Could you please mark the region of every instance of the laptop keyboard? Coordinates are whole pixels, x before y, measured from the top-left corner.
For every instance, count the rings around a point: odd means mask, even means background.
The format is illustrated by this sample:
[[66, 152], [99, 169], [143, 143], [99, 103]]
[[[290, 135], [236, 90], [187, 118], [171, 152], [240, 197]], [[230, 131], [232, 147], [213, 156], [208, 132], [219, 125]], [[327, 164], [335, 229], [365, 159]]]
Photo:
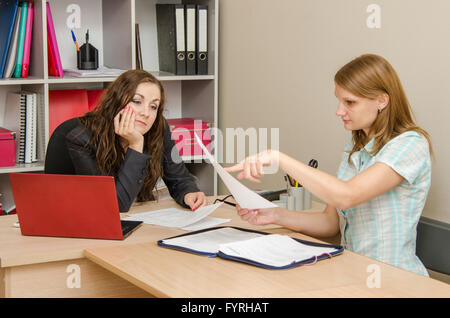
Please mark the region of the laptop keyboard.
[[140, 221], [133, 221], [121, 220], [122, 234], [125, 236], [131, 231], [135, 229], [138, 226], [144, 222]]

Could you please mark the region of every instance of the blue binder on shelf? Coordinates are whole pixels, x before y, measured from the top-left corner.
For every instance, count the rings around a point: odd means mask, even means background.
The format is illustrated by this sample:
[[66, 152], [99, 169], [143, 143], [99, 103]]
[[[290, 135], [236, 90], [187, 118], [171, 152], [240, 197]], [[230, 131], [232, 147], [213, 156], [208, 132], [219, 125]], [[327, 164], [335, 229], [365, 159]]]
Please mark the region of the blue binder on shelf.
[[18, 6], [18, 0], [0, 0], [0, 52], [1, 56], [0, 67], [0, 77], [2, 77], [4, 70], [10, 44], [12, 32], [14, 28], [14, 24]]
[[[209, 229], [201, 230], [164, 239], [157, 242], [159, 246], [196, 254], [211, 257], [218, 257], [268, 269], [286, 269], [304, 265], [311, 265], [321, 260], [330, 258], [342, 254], [344, 250], [343, 246], [308, 241], [290, 237], [292, 245], [298, 243], [298, 249], [309, 247], [315, 251], [304, 258], [295, 256], [284, 264], [273, 265], [266, 261], [266, 263], [251, 257], [245, 257], [245, 255], [237, 256], [230, 253], [224, 248], [219, 247], [220, 244], [215, 242], [213, 237], [223, 239], [223, 243], [233, 243], [248, 242], [252, 239], [256, 239], [271, 234], [264, 232], [257, 231], [236, 227], [214, 227]], [[235, 241], [229, 239], [234, 236], [237, 237]], [[188, 240], [183, 239], [190, 236]], [[208, 242], [207, 247], [204, 242]], [[212, 234], [214, 236], [207, 236]]]

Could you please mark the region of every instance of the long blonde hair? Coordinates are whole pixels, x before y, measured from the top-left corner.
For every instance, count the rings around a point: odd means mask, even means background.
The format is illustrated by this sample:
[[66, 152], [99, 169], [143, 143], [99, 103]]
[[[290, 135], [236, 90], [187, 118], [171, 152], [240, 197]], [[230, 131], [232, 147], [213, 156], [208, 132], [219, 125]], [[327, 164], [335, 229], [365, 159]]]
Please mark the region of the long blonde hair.
[[372, 154], [378, 153], [387, 142], [406, 131], [415, 131], [425, 137], [428, 141], [430, 154], [434, 154], [429, 134], [424, 130], [415, 124], [409, 103], [397, 73], [387, 60], [380, 56], [372, 54], [365, 54], [351, 61], [342, 67], [336, 74], [334, 79], [336, 84], [354, 95], [364, 98], [375, 99], [381, 94], [386, 93], [389, 97], [389, 104], [378, 115], [376, 119], [370, 128], [367, 136], [363, 130], [353, 130], [352, 134], [354, 146], [350, 153], [348, 160], [350, 164], [350, 158], [353, 153], [359, 151], [367, 144], [369, 136], [374, 137], [374, 142]]

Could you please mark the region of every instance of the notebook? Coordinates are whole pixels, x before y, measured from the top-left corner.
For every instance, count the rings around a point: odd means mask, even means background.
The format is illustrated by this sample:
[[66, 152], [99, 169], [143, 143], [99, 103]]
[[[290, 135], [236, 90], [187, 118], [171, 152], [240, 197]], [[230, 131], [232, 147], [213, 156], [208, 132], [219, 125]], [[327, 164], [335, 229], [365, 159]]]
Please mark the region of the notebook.
[[303, 265], [308, 265], [316, 263], [317, 261], [333, 257], [342, 254], [344, 248], [339, 245], [335, 245], [313, 242], [290, 237], [285, 235], [273, 234], [235, 227], [217, 227], [209, 229], [193, 232], [157, 241], [159, 246], [175, 249], [211, 257], [219, 257], [252, 265], [268, 269], [285, 269]]
[[123, 240], [141, 225], [141, 221], [121, 221], [115, 187], [114, 178], [109, 176], [91, 176], [21, 173], [10, 173], [10, 181], [22, 235], [63, 237]]

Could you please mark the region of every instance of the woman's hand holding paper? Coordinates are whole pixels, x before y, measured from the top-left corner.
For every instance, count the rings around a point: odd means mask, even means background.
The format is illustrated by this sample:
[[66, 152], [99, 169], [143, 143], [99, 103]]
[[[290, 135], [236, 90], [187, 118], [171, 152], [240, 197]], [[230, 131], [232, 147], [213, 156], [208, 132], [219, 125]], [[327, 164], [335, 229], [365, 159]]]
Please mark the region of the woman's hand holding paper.
[[277, 210], [281, 208], [274, 208], [258, 209], [254, 210], [244, 209], [237, 205], [236, 207], [238, 214], [242, 220], [246, 221], [254, 225], [265, 225], [275, 223], [278, 221], [279, 215]]

